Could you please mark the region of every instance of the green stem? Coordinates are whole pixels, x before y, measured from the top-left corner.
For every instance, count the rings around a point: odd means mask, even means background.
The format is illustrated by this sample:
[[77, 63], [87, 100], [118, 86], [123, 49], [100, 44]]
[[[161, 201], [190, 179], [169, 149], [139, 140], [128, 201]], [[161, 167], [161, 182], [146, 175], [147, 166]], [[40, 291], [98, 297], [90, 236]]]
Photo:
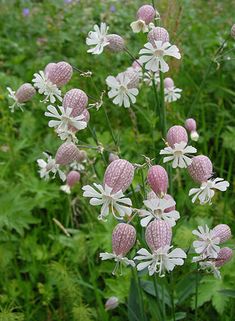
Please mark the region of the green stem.
[[144, 309], [144, 305], [142, 291], [139, 278], [136, 270], [132, 269], [133, 276], [135, 280], [137, 288], [139, 301], [140, 309], [141, 319], [142, 321], [146, 321], [145, 316]]
[[103, 104], [103, 107], [105, 114], [106, 119], [111, 135], [114, 143], [117, 148], [118, 146], [118, 144], [112, 128], [110, 120], [105, 106]]
[[166, 319], [165, 303], [165, 291], [164, 284], [162, 284], [162, 308], [163, 320], [165, 321]]
[[172, 313], [173, 321], [177, 320], [175, 318], [175, 309], [174, 294], [174, 283], [173, 276], [173, 272], [171, 272], [170, 276], [171, 292], [171, 299], [172, 309]]
[[160, 105], [160, 112], [162, 117], [162, 121], [161, 128], [162, 135], [165, 139], [166, 135], [167, 127], [166, 119], [166, 115], [164, 91], [164, 81], [163, 74], [160, 70], [160, 100], [161, 98]]
[[197, 321], [198, 313], [198, 293], [199, 277], [199, 262], [197, 265], [196, 275], [195, 286], [195, 316], [194, 320]]
[[161, 319], [163, 319], [162, 314], [162, 310], [160, 304], [159, 305], [160, 300], [158, 292], [157, 283], [157, 276], [155, 272], [154, 277], [154, 287], [157, 301], [157, 305], [159, 312], [159, 316], [160, 314]]

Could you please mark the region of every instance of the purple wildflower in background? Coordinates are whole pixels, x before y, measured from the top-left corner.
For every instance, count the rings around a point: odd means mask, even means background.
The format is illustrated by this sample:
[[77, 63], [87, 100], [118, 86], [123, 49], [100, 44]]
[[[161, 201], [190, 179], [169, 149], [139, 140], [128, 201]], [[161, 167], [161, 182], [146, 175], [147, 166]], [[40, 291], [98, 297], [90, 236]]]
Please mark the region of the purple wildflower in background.
[[30, 9], [28, 8], [23, 8], [22, 13], [22, 15], [26, 17], [27, 15], [28, 17], [30, 13]]
[[115, 5], [111, 5], [110, 8], [110, 12], [114, 13], [116, 10], [116, 9]]

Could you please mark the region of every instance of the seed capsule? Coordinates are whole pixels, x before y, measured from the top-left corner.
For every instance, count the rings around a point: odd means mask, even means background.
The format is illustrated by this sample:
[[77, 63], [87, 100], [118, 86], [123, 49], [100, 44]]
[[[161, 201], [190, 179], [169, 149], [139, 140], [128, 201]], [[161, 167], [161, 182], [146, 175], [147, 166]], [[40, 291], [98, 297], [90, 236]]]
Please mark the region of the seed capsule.
[[218, 254], [218, 257], [216, 258], [215, 265], [216, 267], [220, 267], [222, 266], [229, 261], [230, 261], [233, 255], [233, 251], [229, 248], [227, 247], [223, 247], [225, 248], [221, 248]]
[[117, 297], [111, 297], [106, 301], [105, 306], [105, 310], [107, 311], [115, 309], [119, 304], [119, 301]]
[[71, 116], [75, 117], [83, 113], [88, 103], [88, 98], [85, 92], [79, 89], [71, 89], [65, 94], [62, 105], [65, 109], [68, 108], [72, 108]]
[[162, 220], [154, 220], [147, 226], [145, 234], [145, 239], [149, 247], [152, 251], [153, 252], [160, 248], [160, 247], [164, 247], [166, 245], [170, 245], [171, 243], [172, 235], [172, 231], [170, 225], [166, 222]]
[[104, 184], [108, 185], [112, 189], [112, 193], [115, 193], [121, 190], [122, 190], [123, 193], [131, 184], [134, 176], [134, 166], [129, 162], [123, 159], [117, 159], [109, 164], [105, 172], [104, 177]]
[[118, 224], [117, 224], [113, 231], [112, 236], [112, 245], [113, 253], [117, 255], [124, 256], [131, 250], [135, 243], [136, 239], [136, 231], [134, 227], [132, 225], [124, 223], [120, 223]]
[[87, 159], [87, 155], [86, 151], [82, 150], [79, 150], [77, 155], [77, 159], [76, 159], [78, 163], [82, 162]]
[[58, 63], [52, 65], [52, 64], [47, 65], [46, 70], [45, 70], [47, 74], [48, 79], [54, 84], [60, 87], [66, 84], [71, 78], [73, 73], [73, 69], [71, 65], [68, 63], [63, 61]]
[[55, 159], [57, 164], [64, 165], [70, 164], [71, 163], [76, 160], [78, 156], [79, 150], [75, 144], [71, 142], [70, 143], [66, 142], [67, 143], [63, 143], [58, 149], [56, 153]]
[[213, 232], [215, 232], [215, 237], [219, 237], [220, 239], [220, 243], [223, 243], [230, 239], [232, 237], [231, 230], [229, 226], [225, 224], [220, 224], [218, 225], [213, 228]]
[[137, 17], [139, 20], [143, 20], [146, 24], [149, 24], [154, 18], [156, 14], [156, 12], [152, 5], [144, 5], [140, 7], [137, 13]]
[[150, 43], [154, 46], [155, 46], [155, 41], [162, 41], [163, 43], [168, 42], [169, 42], [169, 34], [166, 29], [165, 29], [161, 27], [153, 27], [148, 34], [148, 39]]
[[206, 182], [211, 176], [212, 178], [213, 170], [213, 166], [209, 158], [205, 156], [201, 155], [199, 155], [192, 158], [192, 162], [191, 165], [188, 166], [188, 171], [193, 180], [199, 183], [201, 183]]
[[173, 126], [168, 130], [167, 134], [166, 139], [169, 145], [173, 148], [174, 148], [174, 144], [182, 142], [188, 142], [188, 137], [187, 132], [185, 128], [181, 126]]
[[162, 166], [158, 165], [155, 165], [151, 167], [150, 168], [147, 175], [147, 179], [148, 183], [154, 192], [160, 197], [164, 194], [168, 193], [167, 192], [168, 186], [168, 175], [166, 171]]
[[23, 103], [28, 101], [32, 99], [36, 92], [35, 88], [29, 83], [24, 83], [26, 84], [21, 85], [16, 92], [15, 96], [17, 100], [18, 103]]
[[116, 34], [110, 34], [106, 37], [109, 43], [107, 47], [107, 49], [108, 49], [113, 52], [119, 52], [123, 50], [125, 46], [125, 44], [124, 39], [120, 36]]

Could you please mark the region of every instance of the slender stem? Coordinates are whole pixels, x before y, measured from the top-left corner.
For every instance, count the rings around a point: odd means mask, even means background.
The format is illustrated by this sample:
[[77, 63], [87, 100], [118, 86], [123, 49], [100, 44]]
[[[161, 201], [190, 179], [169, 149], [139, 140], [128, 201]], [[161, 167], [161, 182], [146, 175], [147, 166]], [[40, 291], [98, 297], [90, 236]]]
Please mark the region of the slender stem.
[[165, 291], [164, 284], [162, 284], [162, 305], [163, 319], [165, 321], [166, 319], [165, 303]]
[[164, 83], [163, 74], [160, 70], [160, 100], [161, 98], [160, 107], [160, 112], [162, 116], [162, 122], [161, 127], [162, 135], [165, 139], [167, 129], [166, 118], [165, 102], [164, 91]]
[[117, 148], [118, 146], [118, 144], [116, 138], [114, 134], [110, 120], [105, 106], [103, 104], [103, 107], [105, 114], [106, 119], [111, 135], [114, 143]]
[[152, 0], [152, 5], [155, 10], [155, 2], [156, 1]]
[[173, 272], [171, 272], [170, 276], [171, 292], [171, 299], [172, 309], [172, 313], [173, 321], [177, 320], [175, 318], [175, 309], [174, 294], [174, 285]]
[[137, 273], [136, 270], [132, 269], [132, 273], [137, 287], [139, 302], [141, 318], [142, 321], [145, 321], [144, 307], [142, 291], [140, 284], [140, 281]]
[[197, 321], [198, 313], [198, 293], [199, 277], [199, 263], [197, 263], [196, 277], [195, 284], [195, 316], [194, 320]]
[[154, 287], [157, 301], [157, 305], [159, 310], [159, 313], [162, 320], [162, 310], [160, 304], [159, 305], [160, 300], [158, 292], [157, 283], [157, 276], [155, 272], [154, 277]]

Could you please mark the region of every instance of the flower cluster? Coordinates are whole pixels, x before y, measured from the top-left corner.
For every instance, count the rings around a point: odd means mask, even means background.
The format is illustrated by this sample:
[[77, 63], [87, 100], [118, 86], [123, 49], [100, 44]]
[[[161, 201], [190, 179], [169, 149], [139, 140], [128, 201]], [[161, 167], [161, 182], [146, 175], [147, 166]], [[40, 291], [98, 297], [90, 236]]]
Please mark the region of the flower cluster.
[[220, 244], [224, 243], [231, 238], [231, 231], [229, 226], [225, 224], [220, 224], [211, 229], [209, 229], [207, 225], [205, 227], [201, 226], [198, 227], [198, 230], [194, 230], [192, 233], [198, 237], [198, 240], [194, 241], [193, 244], [195, 251], [198, 256], [193, 257], [193, 262], [198, 262], [201, 269], [213, 273], [216, 278], [221, 278], [219, 269], [232, 258], [232, 250], [228, 247], [220, 248]]

